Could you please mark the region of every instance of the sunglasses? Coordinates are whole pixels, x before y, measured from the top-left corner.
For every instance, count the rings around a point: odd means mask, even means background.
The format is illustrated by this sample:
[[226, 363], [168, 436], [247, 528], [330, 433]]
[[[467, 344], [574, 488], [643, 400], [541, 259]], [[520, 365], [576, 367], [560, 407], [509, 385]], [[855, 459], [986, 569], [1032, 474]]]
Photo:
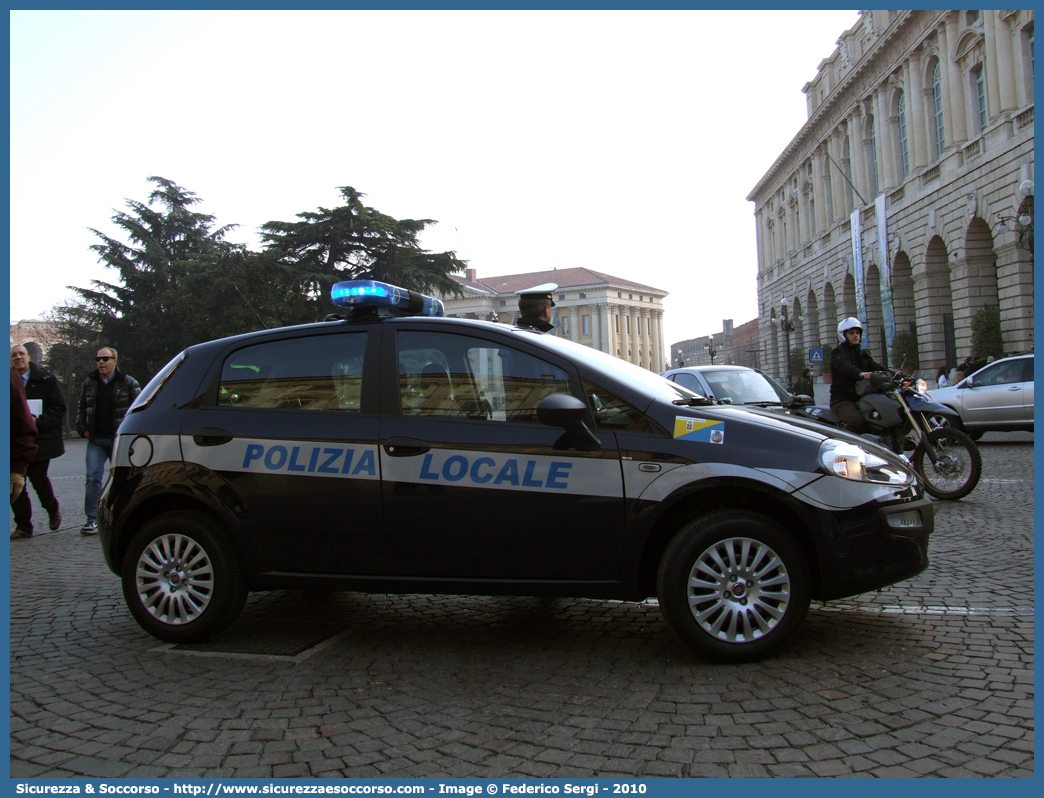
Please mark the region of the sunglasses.
[[114, 359], [110, 356], [98, 356], [96, 357], [95, 358], [96, 362], [101, 362], [108, 361]]

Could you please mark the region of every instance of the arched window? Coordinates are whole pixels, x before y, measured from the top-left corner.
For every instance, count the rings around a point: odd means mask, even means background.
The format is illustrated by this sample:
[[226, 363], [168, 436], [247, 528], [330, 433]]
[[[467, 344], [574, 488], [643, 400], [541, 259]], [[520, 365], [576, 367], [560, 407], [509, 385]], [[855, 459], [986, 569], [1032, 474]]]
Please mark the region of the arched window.
[[897, 101], [898, 134], [899, 138], [899, 148], [901, 163], [901, 172], [904, 179], [908, 176], [909, 170], [909, 148], [907, 131], [905, 92], [900, 92]]
[[943, 96], [941, 80], [941, 63], [936, 59], [932, 72], [932, 90], [933, 116], [935, 139], [936, 159], [941, 158], [945, 147], [945, 138], [943, 114]]
[[874, 197], [880, 193], [879, 185], [877, 149], [875, 121], [874, 117], [871, 114], [868, 118], [868, 127], [870, 143], [869, 164]]

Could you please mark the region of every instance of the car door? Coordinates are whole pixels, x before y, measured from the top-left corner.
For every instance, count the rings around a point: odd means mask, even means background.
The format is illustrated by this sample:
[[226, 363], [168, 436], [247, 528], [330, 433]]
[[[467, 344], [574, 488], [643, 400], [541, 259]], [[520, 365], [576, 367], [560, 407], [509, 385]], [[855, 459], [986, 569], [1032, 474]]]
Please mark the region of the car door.
[[1022, 396], [1025, 419], [1028, 423], [1032, 424], [1034, 420], [1034, 356], [1024, 358], [1023, 383]]
[[1025, 390], [1023, 373], [1025, 359], [1014, 359], [994, 363], [981, 370], [973, 376], [972, 385], [962, 389], [962, 402], [964, 413], [964, 423], [971, 429], [978, 427], [1001, 427], [1018, 425], [1026, 420]]
[[566, 361], [513, 341], [513, 336], [410, 322], [387, 324], [383, 343], [380, 454], [387, 540], [395, 553], [392, 573], [405, 576], [519, 580], [613, 580], [621, 571], [624, 500], [619, 452], [612, 434], [596, 434], [601, 447], [597, 452], [555, 448], [565, 430], [540, 424], [535, 408], [544, 397], [554, 393], [581, 394], [574, 368]]
[[381, 545], [383, 524], [377, 439], [377, 336], [363, 328], [340, 326], [331, 332], [249, 341], [222, 352], [212, 368], [203, 405], [189, 415], [180, 439], [189, 473], [227, 506], [239, 519], [261, 568], [285, 573], [370, 574], [385, 572], [388, 563]]

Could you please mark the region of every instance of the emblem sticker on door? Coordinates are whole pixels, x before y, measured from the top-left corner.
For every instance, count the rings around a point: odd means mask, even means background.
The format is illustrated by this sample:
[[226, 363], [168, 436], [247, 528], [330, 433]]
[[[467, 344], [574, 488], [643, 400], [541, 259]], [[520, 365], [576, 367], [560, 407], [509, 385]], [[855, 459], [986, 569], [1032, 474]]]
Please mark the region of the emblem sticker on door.
[[712, 420], [690, 417], [676, 417], [674, 431], [674, 438], [692, 441], [716, 444], [724, 444], [725, 421]]

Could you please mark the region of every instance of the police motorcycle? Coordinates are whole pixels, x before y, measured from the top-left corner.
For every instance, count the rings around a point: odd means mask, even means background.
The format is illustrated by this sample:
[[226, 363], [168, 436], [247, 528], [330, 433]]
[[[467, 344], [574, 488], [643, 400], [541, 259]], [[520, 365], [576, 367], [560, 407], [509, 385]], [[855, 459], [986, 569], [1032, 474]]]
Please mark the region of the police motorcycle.
[[[932, 419], [960, 420], [955, 410], [933, 401], [927, 391], [927, 383], [922, 379], [915, 380], [900, 370], [893, 374], [874, 372], [869, 380], [862, 380], [856, 385], [860, 397], [857, 406], [869, 430], [864, 436], [909, 459], [930, 495], [943, 500], [956, 500], [967, 496], [978, 484], [981, 474], [981, 455], [975, 442], [964, 433], [949, 426], [936, 426]], [[813, 405], [810, 397], [800, 396], [791, 401], [788, 410], [793, 415], [842, 429], [845, 425], [830, 408]], [[912, 454], [904, 454], [912, 445]]]

